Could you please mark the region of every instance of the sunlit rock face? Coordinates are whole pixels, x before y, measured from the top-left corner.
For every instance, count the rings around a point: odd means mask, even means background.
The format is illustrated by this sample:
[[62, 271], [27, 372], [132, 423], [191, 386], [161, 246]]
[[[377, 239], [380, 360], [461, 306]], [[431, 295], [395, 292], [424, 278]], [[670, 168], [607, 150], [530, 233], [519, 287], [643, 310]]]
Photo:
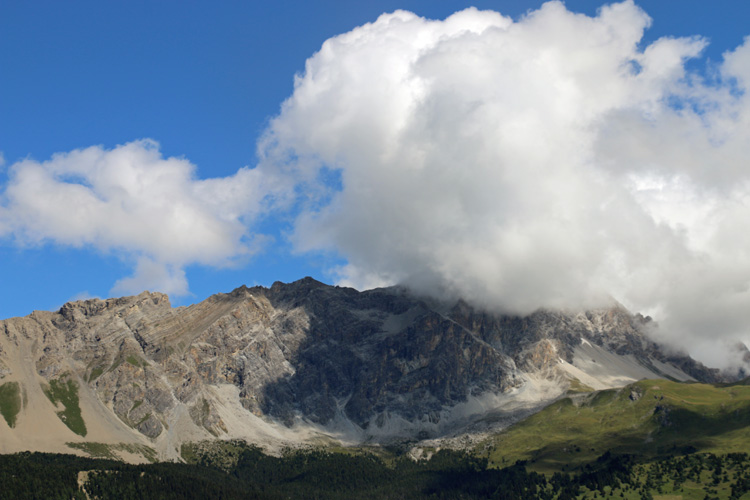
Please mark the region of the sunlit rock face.
[[[0, 423], [5, 452], [26, 448], [56, 451], [71, 440], [152, 445], [163, 457], [175, 456], [182, 442], [202, 439], [239, 437], [262, 444], [304, 442], [325, 437], [347, 442], [380, 441], [405, 438], [436, 437], [460, 431], [488, 415], [516, 415], [536, 409], [564, 393], [572, 383], [593, 389], [621, 386], [641, 378], [666, 377], [681, 380], [722, 381], [725, 377], [685, 356], [666, 353], [644, 335], [652, 320], [631, 314], [619, 305], [587, 312], [538, 311], [524, 318], [475, 309], [465, 302], [446, 303], [420, 297], [398, 287], [365, 291], [329, 286], [308, 278], [290, 284], [276, 283], [270, 288], [243, 286], [228, 294], [218, 294], [190, 307], [172, 308], [166, 295], [146, 292], [132, 297], [67, 303], [58, 312], [41, 312], [0, 322], [0, 384], [18, 382], [24, 401], [14, 428]], [[75, 402], [54, 402], [47, 395], [50, 384], [70, 384], [77, 389]], [[87, 428], [85, 435], [59, 416], [75, 403]], [[26, 433], [35, 433], [34, 442], [25, 441]]]

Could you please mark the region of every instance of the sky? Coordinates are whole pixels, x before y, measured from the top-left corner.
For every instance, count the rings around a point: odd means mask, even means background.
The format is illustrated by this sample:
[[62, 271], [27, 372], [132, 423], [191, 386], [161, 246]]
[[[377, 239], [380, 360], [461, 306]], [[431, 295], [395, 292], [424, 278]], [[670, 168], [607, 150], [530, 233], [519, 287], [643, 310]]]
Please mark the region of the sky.
[[55, 310], [68, 300], [135, 294], [143, 290], [168, 292], [174, 305], [186, 305], [237, 287], [289, 282], [308, 275], [327, 283], [366, 288], [402, 283], [421, 293], [466, 300], [490, 310], [524, 315], [540, 307], [580, 309], [618, 301], [659, 321], [654, 337], [717, 367], [737, 363], [729, 346], [740, 340], [750, 344], [750, 101], [750, 50], [747, 2], [645, 0], [640, 2], [441, 1], [167, 2], [1, 2], [0, 12], [0, 318], [25, 315], [36, 309]]

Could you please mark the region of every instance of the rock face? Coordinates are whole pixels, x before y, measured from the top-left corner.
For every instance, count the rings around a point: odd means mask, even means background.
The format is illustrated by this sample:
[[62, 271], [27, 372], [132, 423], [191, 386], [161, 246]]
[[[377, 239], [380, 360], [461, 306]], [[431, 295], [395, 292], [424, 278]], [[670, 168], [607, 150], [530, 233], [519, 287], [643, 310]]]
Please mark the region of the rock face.
[[[440, 304], [413, 296], [401, 287], [363, 291], [329, 286], [308, 278], [289, 284], [275, 283], [270, 289], [241, 287], [189, 307], [172, 308], [166, 295], [145, 292], [137, 296], [104, 300], [95, 299], [65, 304], [58, 312], [41, 312], [0, 322], [0, 383], [19, 382], [25, 402], [13, 429], [0, 420], [1, 453], [30, 446], [25, 434], [37, 433], [42, 448], [54, 451], [68, 441], [138, 443], [156, 448], [164, 458], [174, 456], [181, 442], [213, 437], [242, 437], [262, 444], [329, 437], [349, 441], [440, 435], [521, 400], [536, 406], [563, 393], [573, 381], [594, 388], [622, 385], [642, 377], [663, 377], [714, 382], [723, 380], [721, 374], [685, 357], [667, 355], [642, 334], [649, 320], [618, 307], [575, 314], [542, 310], [527, 317], [495, 315], [473, 309], [467, 303]], [[50, 383], [75, 388], [77, 403], [88, 430], [86, 435], [54, 420], [71, 409], [47, 398]]]

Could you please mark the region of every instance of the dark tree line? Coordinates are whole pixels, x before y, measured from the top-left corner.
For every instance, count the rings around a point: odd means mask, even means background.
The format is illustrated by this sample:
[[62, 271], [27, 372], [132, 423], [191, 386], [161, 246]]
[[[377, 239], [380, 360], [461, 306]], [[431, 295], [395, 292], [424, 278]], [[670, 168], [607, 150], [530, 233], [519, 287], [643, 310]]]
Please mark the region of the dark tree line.
[[291, 451], [280, 457], [268, 456], [255, 447], [246, 447], [241, 451], [235, 464], [223, 470], [205, 458], [197, 464], [162, 463], [143, 465], [129, 465], [114, 461], [89, 459], [67, 455], [28, 453], [0, 456], [0, 499], [85, 499], [78, 483], [79, 471], [89, 471], [85, 487], [92, 498], [107, 499], [349, 499], [527, 499], [560, 500], [580, 498], [584, 494], [604, 493], [616, 489], [637, 491], [642, 498], [649, 498], [668, 481], [676, 485], [689, 481], [731, 485], [731, 498], [739, 498], [750, 489], [750, 458], [747, 454], [711, 455], [690, 455], [659, 460], [648, 464], [639, 464], [632, 456], [613, 456], [608, 453], [576, 474], [558, 472], [548, 476], [529, 471], [523, 461], [504, 469], [489, 469], [486, 460], [459, 451], [441, 450], [429, 460], [416, 462], [406, 457], [401, 457], [387, 463], [374, 455], [353, 455], [320, 451]]

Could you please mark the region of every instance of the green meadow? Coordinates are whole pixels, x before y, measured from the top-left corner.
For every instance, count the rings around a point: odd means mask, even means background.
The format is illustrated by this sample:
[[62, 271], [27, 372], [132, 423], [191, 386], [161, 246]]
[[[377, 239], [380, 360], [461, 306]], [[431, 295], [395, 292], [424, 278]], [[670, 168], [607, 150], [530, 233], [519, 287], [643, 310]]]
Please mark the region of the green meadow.
[[606, 452], [637, 455], [648, 459], [697, 452], [727, 453], [747, 451], [750, 447], [750, 385], [745, 381], [736, 384], [720, 385], [675, 382], [664, 380], [644, 380], [623, 388], [582, 394], [572, 394], [554, 403], [538, 413], [479, 444], [474, 452], [489, 459], [490, 464], [497, 467], [506, 466], [523, 459], [533, 471], [549, 472], [579, 469]]

